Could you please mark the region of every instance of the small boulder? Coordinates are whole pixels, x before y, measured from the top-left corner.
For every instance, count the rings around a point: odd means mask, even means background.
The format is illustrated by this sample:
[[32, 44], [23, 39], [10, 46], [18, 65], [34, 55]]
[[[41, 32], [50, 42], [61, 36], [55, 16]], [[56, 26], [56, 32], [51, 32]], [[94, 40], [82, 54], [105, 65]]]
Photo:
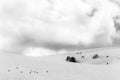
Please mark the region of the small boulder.
[[70, 61], [72, 62], [76, 62], [76, 59], [73, 57], [71, 57]]
[[10, 72], [10, 70], [7, 71]]
[[69, 55], [68, 57], [67, 55], [66, 61], [69, 61], [70, 59]]
[[85, 58], [83, 55], [82, 58]]
[[99, 58], [99, 55], [97, 54], [93, 56], [93, 59]]
[[67, 56], [66, 61], [73, 62], [77, 62], [75, 58], [73, 57], [71, 57]]

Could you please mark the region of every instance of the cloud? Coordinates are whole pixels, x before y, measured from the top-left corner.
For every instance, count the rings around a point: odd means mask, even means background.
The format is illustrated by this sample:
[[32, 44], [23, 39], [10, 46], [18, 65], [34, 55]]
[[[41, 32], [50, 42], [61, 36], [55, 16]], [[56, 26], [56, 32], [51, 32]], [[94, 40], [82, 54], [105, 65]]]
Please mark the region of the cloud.
[[23, 52], [29, 53], [29, 48], [32, 53], [31, 46], [34, 47], [35, 51], [39, 52], [38, 49], [42, 51], [42, 52], [46, 51], [49, 53], [57, 53], [56, 51], [54, 52], [53, 50], [63, 50], [81, 47], [87, 47], [89, 48], [93, 46], [91, 45], [105, 46], [110, 45], [114, 45], [114, 38], [119, 39], [119, 31], [116, 30], [115, 23], [115, 17], [120, 17], [119, 12], [120, 14], [120, 10], [119, 5], [111, 1], [107, 0], [102, 1], [100, 0], [93, 0], [95, 1], [89, 0], [84, 1], [80, 0], [73, 1], [63, 0], [3, 0], [5, 1], [0, 1], [0, 50], [2, 51], [21, 52], [25, 53]]

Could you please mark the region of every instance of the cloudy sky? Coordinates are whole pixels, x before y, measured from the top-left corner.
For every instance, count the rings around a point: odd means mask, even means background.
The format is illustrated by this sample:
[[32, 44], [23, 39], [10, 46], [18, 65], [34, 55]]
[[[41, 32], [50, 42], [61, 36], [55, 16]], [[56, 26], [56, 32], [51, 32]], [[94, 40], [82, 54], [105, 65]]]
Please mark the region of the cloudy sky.
[[67, 50], [82, 49], [100, 47], [109, 47], [119, 46], [120, 44], [120, 1], [118, 0], [0, 0], [0, 51], [2, 52], [19, 53], [36, 56], [47, 54], [61, 53]]

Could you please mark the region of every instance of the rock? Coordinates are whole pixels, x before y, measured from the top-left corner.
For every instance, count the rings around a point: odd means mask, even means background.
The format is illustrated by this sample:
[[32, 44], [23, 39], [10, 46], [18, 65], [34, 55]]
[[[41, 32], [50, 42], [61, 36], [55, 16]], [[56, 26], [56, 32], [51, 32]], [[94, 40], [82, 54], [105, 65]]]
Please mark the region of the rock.
[[16, 67], [16, 69], [19, 69], [19, 67]]
[[108, 58], [110, 56], [105, 56]]
[[71, 57], [67, 56], [66, 61], [73, 62], [77, 62], [75, 58], [73, 57]]
[[82, 52], [78, 52], [75, 54], [82, 54]]
[[23, 71], [20, 72], [23, 73]]
[[70, 59], [69, 55], [68, 57], [67, 55], [66, 61], [69, 61]]
[[107, 61], [107, 66], [109, 64]]
[[95, 59], [99, 58], [99, 55], [97, 54], [93, 56], [93, 59]]
[[7, 71], [10, 72], [10, 70]]
[[82, 58], [85, 58], [83, 55]]

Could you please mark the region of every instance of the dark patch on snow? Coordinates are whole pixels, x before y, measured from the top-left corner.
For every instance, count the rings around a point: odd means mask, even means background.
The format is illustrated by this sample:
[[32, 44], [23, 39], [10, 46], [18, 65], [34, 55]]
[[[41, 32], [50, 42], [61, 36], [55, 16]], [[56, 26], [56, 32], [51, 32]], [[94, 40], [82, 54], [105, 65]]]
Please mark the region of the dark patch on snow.
[[10, 72], [10, 70], [7, 71]]
[[93, 59], [95, 59], [99, 58], [99, 55], [97, 54], [96, 53], [93, 57]]
[[17, 70], [19, 67], [16, 67]]
[[67, 56], [66, 61], [73, 62], [77, 62], [75, 58], [76, 57], [73, 57]]
[[85, 58], [83, 55], [82, 58]]
[[105, 56], [108, 58], [110, 56]]
[[75, 54], [81, 54], [83, 52], [78, 52]]
[[19, 72], [22, 73], [23, 73], [23, 71]]

